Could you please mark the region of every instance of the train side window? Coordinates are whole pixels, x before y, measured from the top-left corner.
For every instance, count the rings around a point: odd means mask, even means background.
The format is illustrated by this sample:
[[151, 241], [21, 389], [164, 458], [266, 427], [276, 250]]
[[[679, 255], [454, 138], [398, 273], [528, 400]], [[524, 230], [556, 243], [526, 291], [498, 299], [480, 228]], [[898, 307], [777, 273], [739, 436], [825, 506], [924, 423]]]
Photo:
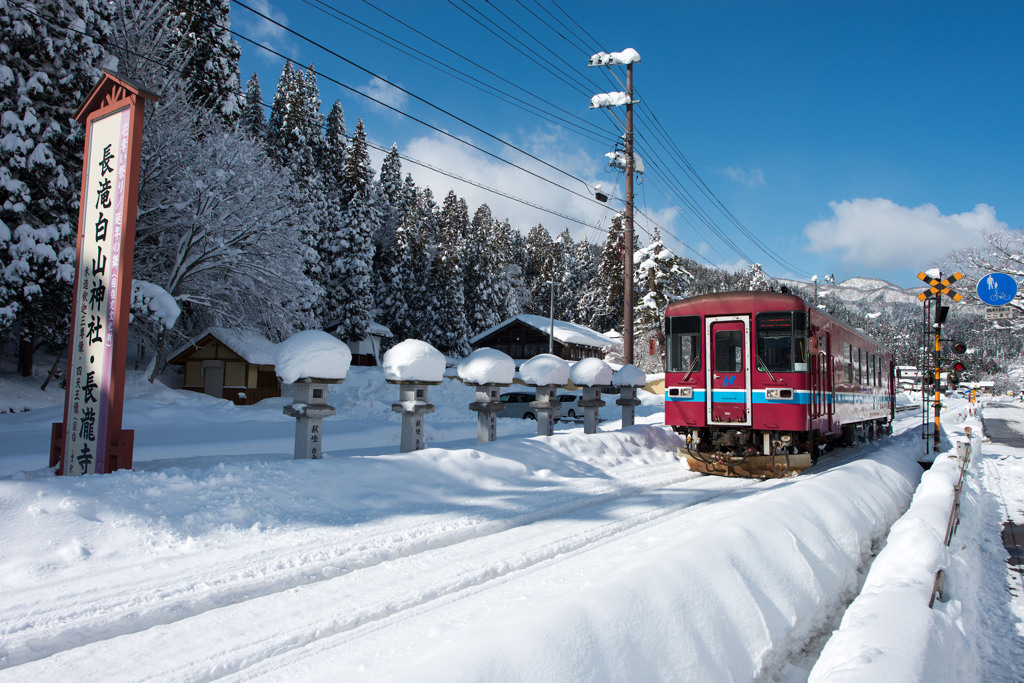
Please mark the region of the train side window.
[[808, 344], [806, 322], [806, 313], [802, 311], [784, 311], [758, 314], [756, 322], [756, 369], [772, 373], [781, 372], [807, 371]]
[[853, 368], [853, 349], [851, 345], [847, 343], [843, 343], [843, 352], [845, 371], [844, 378], [847, 383], [852, 383], [854, 375]]
[[856, 372], [855, 381], [858, 385], [862, 383], [862, 378], [863, 358], [861, 349], [857, 348], [856, 347], [854, 356], [855, 372]]
[[697, 316], [675, 316], [666, 318], [666, 372], [695, 372], [700, 370], [701, 326], [701, 318]]
[[714, 368], [716, 372], [739, 372], [743, 370], [742, 356], [743, 348], [743, 333], [737, 330], [724, 330], [715, 332], [714, 343], [715, 361]]

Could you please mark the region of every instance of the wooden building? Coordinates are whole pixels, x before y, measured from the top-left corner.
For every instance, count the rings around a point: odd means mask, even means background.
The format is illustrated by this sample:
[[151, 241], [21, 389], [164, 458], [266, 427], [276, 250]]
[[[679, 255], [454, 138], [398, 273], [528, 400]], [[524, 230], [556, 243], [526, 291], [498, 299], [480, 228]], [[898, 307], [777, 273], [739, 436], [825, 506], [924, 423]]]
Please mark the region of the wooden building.
[[[471, 338], [470, 343], [473, 349], [488, 347], [504, 352], [517, 361], [524, 361], [549, 350], [549, 336], [551, 329], [551, 320], [547, 317], [523, 314], [507, 320]], [[589, 357], [604, 358], [605, 352], [616, 345], [621, 346], [621, 338], [617, 341], [592, 329], [572, 323], [554, 320], [553, 354], [569, 362]]]
[[184, 389], [230, 400], [239, 405], [250, 405], [264, 399], [281, 396], [281, 383], [276, 374], [274, 364], [275, 344], [256, 332], [221, 328], [210, 328], [194, 341], [175, 353], [168, 363], [184, 367]]

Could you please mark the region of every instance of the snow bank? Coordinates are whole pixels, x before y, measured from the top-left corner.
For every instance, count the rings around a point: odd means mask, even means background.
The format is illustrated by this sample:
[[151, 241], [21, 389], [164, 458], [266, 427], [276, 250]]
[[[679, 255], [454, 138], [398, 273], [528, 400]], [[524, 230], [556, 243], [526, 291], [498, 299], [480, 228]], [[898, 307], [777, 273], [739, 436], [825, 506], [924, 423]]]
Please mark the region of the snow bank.
[[346, 344], [328, 333], [317, 330], [307, 330], [298, 333], [276, 346], [274, 363], [276, 372], [284, 383], [293, 383], [302, 378], [315, 378], [329, 380], [345, 380], [352, 360], [351, 352]]
[[526, 384], [533, 386], [548, 386], [552, 385], [563, 386], [568, 382], [570, 374], [569, 364], [562, 359], [552, 354], [540, 354], [520, 365], [520, 376]]
[[611, 382], [615, 387], [642, 387], [646, 385], [647, 381], [647, 376], [645, 372], [633, 365], [625, 365], [613, 374]]
[[443, 380], [446, 366], [445, 358], [439, 351], [429, 344], [420, 340], [408, 339], [393, 347], [384, 355], [383, 364], [386, 380], [393, 382], [413, 382], [438, 383]]
[[457, 370], [459, 378], [465, 383], [473, 385], [508, 385], [512, 384], [515, 372], [515, 362], [510, 356], [497, 350], [489, 348], [482, 348], [475, 351], [459, 362]]
[[[949, 680], [971, 680], [964, 667], [970, 668], [971, 658], [954, 657], [948, 652], [929, 652], [929, 644], [943, 628], [943, 604], [937, 601], [935, 610], [928, 608], [937, 570], [948, 568], [951, 554], [944, 541], [960, 467], [954, 448], [938, 457], [922, 478], [909, 509], [892, 527], [885, 547], [873, 563], [861, 592], [846, 611], [839, 629], [827, 643], [810, 675], [809, 681], [830, 682], [880, 680], [906, 681]], [[962, 635], [946, 641], [963, 642]], [[980, 448], [980, 439], [975, 439], [974, 448]]]
[[749, 681], [780, 670], [824, 624], [805, 615], [817, 614], [822, 621], [856, 593], [859, 568], [909, 501], [921, 470], [903, 449], [891, 446], [860, 460], [791, 483], [771, 482], [766, 490], [746, 490], [730, 504], [718, 503], [708, 510], [695, 509], [678, 519], [650, 525], [641, 539], [629, 538], [578, 554], [573, 560], [534, 569], [528, 585], [499, 583], [483, 595], [462, 595], [456, 604], [432, 614], [428, 631], [416, 621], [390, 627], [386, 640], [351, 649], [345, 644], [308, 653], [303, 659], [302, 675], [398, 681], [506, 680], [527, 681], [636, 680]]
[[570, 378], [573, 384], [582, 387], [599, 387], [608, 386], [611, 382], [613, 374], [612, 368], [602, 360], [597, 358], [585, 358], [574, 363], [570, 372]]

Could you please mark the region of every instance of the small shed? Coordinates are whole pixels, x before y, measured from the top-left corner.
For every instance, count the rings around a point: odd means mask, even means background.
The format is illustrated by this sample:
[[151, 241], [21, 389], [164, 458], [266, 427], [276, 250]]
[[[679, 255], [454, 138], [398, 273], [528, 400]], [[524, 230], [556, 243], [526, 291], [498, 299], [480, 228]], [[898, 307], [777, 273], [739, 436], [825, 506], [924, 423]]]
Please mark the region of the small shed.
[[195, 340], [174, 353], [168, 364], [184, 366], [184, 389], [231, 400], [238, 405], [250, 405], [269, 397], [279, 397], [281, 393], [281, 384], [275, 372], [274, 357], [276, 345], [259, 333], [249, 330], [238, 330], [223, 328], [209, 328]]
[[351, 366], [380, 366], [382, 362], [382, 344], [384, 339], [391, 339], [393, 335], [389, 328], [371, 320], [368, 324], [367, 334], [363, 339], [355, 341], [341, 338], [337, 333], [340, 323], [336, 323], [326, 326], [325, 331], [340, 339], [347, 344], [352, 354]]
[[[471, 338], [470, 343], [473, 349], [488, 347], [504, 352], [519, 362], [549, 351], [549, 339], [552, 323], [550, 318], [535, 315], [521, 314], [505, 321]], [[568, 361], [591, 357], [603, 359], [606, 351], [622, 343], [601, 333], [581, 325], [564, 321], [554, 320], [553, 351], [556, 356]]]

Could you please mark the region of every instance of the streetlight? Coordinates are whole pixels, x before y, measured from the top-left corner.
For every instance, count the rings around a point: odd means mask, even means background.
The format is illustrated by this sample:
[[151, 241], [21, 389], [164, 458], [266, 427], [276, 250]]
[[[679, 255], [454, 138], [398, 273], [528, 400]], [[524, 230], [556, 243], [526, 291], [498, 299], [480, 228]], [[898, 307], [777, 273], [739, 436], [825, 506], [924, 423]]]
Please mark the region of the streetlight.
[[633, 364], [633, 208], [634, 199], [633, 182], [635, 162], [633, 147], [633, 64], [641, 61], [640, 55], [631, 47], [621, 52], [609, 53], [600, 52], [590, 57], [589, 67], [625, 65], [627, 70], [626, 91], [622, 92], [599, 94], [592, 97], [590, 107], [594, 108], [626, 105], [625, 143], [624, 148], [626, 178], [625, 189], [624, 237], [625, 241], [624, 265], [623, 344], [624, 360], [626, 364]]

